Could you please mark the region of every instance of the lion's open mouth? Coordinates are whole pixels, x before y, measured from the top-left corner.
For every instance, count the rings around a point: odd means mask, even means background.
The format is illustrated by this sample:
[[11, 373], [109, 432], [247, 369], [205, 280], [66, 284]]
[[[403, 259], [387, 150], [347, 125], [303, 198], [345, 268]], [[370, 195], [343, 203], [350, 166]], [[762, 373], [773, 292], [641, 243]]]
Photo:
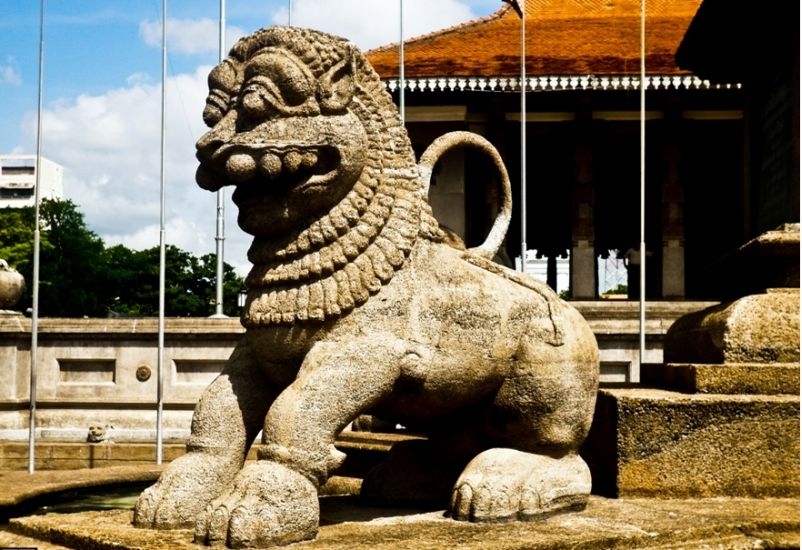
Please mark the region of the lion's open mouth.
[[337, 148], [328, 145], [258, 144], [225, 144], [212, 155], [211, 163], [216, 166], [227, 183], [250, 187], [257, 186], [267, 186], [263, 191], [276, 192], [292, 189], [299, 190], [317, 185], [323, 185], [330, 179], [336, 176], [336, 171], [340, 163], [340, 154]]

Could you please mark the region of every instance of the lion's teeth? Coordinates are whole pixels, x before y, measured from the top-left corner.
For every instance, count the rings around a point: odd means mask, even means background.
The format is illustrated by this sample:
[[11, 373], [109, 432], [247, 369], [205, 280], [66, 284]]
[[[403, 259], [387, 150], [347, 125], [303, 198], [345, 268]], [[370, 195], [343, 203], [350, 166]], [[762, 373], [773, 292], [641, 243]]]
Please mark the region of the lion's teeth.
[[317, 154], [313, 151], [307, 151], [303, 153], [301, 161], [301, 167], [308, 170], [315, 166], [318, 162], [318, 158]]
[[244, 153], [237, 153], [231, 155], [226, 162], [226, 170], [230, 178], [235, 181], [246, 181], [254, 176], [256, 169], [256, 162], [252, 156]]
[[282, 161], [277, 155], [270, 153], [265, 153], [261, 158], [259, 164], [261, 171], [267, 176], [272, 179], [274, 179], [280, 175], [282, 167]]
[[284, 169], [287, 173], [292, 174], [296, 173], [301, 166], [303, 158], [300, 152], [294, 151], [290, 151], [284, 155], [283, 160], [283, 165]]

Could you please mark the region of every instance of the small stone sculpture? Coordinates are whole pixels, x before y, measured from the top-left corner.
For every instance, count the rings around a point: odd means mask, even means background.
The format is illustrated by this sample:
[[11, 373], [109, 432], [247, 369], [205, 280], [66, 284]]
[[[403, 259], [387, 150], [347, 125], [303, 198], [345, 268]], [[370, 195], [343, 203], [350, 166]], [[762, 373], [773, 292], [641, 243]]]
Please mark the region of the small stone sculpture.
[[[598, 379], [598, 348], [587, 323], [544, 284], [490, 262], [509, 224], [510, 195], [484, 246], [460, 251], [447, 245], [426, 201], [428, 182], [435, 159], [450, 147], [464, 143], [488, 151], [506, 176], [497, 152], [481, 138], [460, 132], [437, 141], [417, 165], [405, 130], [390, 97], [362, 54], [346, 40], [300, 28], [274, 27], [241, 39], [211, 73], [204, 119], [211, 129], [197, 142], [198, 185], [212, 191], [233, 184], [239, 225], [255, 237], [248, 256], [254, 266], [247, 279], [248, 297], [241, 320], [248, 331], [221, 374], [206, 390], [195, 410], [186, 455], [174, 461], [135, 506], [134, 524], [144, 527], [175, 528], [195, 525], [195, 542], [240, 547], [281, 545], [316, 537], [319, 519], [317, 490], [345, 458], [334, 446], [335, 436], [363, 412], [427, 432], [430, 440], [398, 447], [364, 482], [363, 493], [373, 499], [451, 498], [448, 513], [457, 520], [486, 521], [525, 519], [584, 505], [591, 488], [588, 468], [576, 452], [590, 428]], [[260, 428], [264, 439], [256, 462], [243, 467], [245, 455]], [[433, 478], [448, 480], [445, 496], [427, 482]]]
[[0, 310], [9, 310], [17, 304], [25, 289], [25, 282], [23, 277], [16, 270], [12, 269], [4, 259], [0, 259]]
[[96, 423], [89, 426], [87, 434], [87, 442], [94, 443], [100, 443], [104, 442], [109, 443], [113, 443], [109, 438], [110, 432], [113, 428], [113, 426]]

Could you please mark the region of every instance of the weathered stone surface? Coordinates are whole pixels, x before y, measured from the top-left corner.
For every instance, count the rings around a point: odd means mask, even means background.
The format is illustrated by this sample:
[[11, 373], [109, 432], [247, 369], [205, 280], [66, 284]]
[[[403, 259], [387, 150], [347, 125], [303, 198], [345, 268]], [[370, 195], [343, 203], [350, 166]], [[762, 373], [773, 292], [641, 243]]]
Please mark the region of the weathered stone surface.
[[648, 366], [642, 373], [642, 380], [647, 387], [652, 385], [666, 389], [689, 393], [728, 394], [800, 394], [800, 368], [798, 363], [744, 363], [710, 364], [676, 364], [670, 363], [665, 365]]
[[620, 497], [651, 496], [663, 498], [734, 496], [770, 497], [798, 495], [799, 488], [799, 395], [758, 396], [686, 394], [650, 389], [605, 389], [600, 392], [593, 427], [582, 453], [590, 465], [594, 483], [594, 493]]
[[[561, 514], [537, 522], [491, 523], [476, 524], [445, 519], [442, 510], [426, 513], [405, 509], [393, 510], [357, 507], [347, 499], [321, 499], [321, 526], [317, 539], [303, 543], [302, 548], [337, 550], [435, 550], [456, 548], [471, 550], [606, 550], [611, 548], [716, 549], [799, 548], [799, 499], [711, 499], [679, 500], [607, 499], [591, 497], [585, 510], [572, 514]], [[192, 530], [158, 531], [130, 527], [130, 510], [75, 514], [54, 514], [16, 519], [9, 524], [14, 533], [0, 533], [0, 544], [13, 545], [9, 540], [24, 541], [25, 545], [47, 549], [54, 544], [84, 549], [147, 550], [198, 549], [192, 542]]]
[[[577, 451], [589, 429], [598, 380], [599, 352], [588, 323], [544, 284], [490, 262], [507, 229], [511, 209], [509, 181], [497, 151], [483, 138], [459, 132], [437, 140], [418, 165], [397, 111], [375, 72], [351, 43], [304, 28], [274, 27], [241, 39], [209, 76], [210, 92], [203, 118], [211, 128], [198, 142], [198, 185], [211, 191], [232, 184], [241, 227], [255, 238], [248, 257], [255, 264], [247, 279], [248, 297], [241, 320], [248, 332], [219, 377], [207, 389], [196, 408], [187, 455], [177, 459], [137, 503], [134, 521], [140, 527], [176, 528], [196, 523], [195, 540], [236, 546], [280, 544], [314, 537], [318, 521], [311, 494], [343, 463], [344, 455], [334, 447], [335, 436], [350, 422], [365, 413], [425, 431], [442, 449], [450, 446], [466, 465], [474, 456], [491, 456], [485, 477], [499, 480], [493, 498], [521, 501], [521, 491], [560, 495], [541, 510], [551, 512], [586, 501], [589, 492]], [[492, 156], [501, 174], [502, 208], [485, 244], [470, 250], [448, 247], [426, 201], [429, 176], [438, 156], [454, 146], [471, 146]], [[537, 483], [506, 483], [519, 475], [518, 462], [528, 462], [527, 479], [546, 461], [550, 473]], [[250, 444], [261, 428], [264, 440], [257, 463], [241, 469]], [[508, 508], [490, 506], [473, 519], [489, 521], [509, 519]], [[538, 516], [538, 499], [524, 499], [527, 516]], [[497, 458], [512, 452], [527, 458], [507, 463]], [[469, 465], [466, 474], [471, 481], [481, 474]], [[581, 483], [568, 481], [578, 471]]]
[[799, 362], [800, 306], [799, 289], [779, 289], [762, 294], [751, 295], [680, 318], [667, 332], [664, 345], [664, 358], [666, 363], [754, 363]]

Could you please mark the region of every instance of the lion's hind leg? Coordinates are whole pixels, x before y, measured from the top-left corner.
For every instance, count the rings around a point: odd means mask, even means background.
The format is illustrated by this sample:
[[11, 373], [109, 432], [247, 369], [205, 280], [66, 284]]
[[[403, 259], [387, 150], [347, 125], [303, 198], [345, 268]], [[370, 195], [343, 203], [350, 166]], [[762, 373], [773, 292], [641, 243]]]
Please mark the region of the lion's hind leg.
[[134, 524], [139, 527], [166, 529], [193, 527], [198, 515], [230, 482], [241, 468], [249, 448], [260, 428], [272, 398], [268, 385], [245, 346], [241, 345], [235, 351], [220, 375], [204, 392], [193, 414], [191, 436], [187, 443], [187, 453], [171, 463], [155, 484], [144, 491], [137, 502], [134, 512]]
[[510, 373], [485, 409], [483, 421], [476, 426], [488, 444], [466, 467], [453, 489], [449, 511], [455, 519], [474, 521], [500, 521], [532, 518], [583, 507], [586, 503], [591, 490], [591, 478], [588, 466], [577, 453], [589, 430], [592, 419], [597, 388], [598, 358], [594, 340], [581, 330], [568, 332], [563, 346], [555, 346], [534, 342], [523, 342]]

